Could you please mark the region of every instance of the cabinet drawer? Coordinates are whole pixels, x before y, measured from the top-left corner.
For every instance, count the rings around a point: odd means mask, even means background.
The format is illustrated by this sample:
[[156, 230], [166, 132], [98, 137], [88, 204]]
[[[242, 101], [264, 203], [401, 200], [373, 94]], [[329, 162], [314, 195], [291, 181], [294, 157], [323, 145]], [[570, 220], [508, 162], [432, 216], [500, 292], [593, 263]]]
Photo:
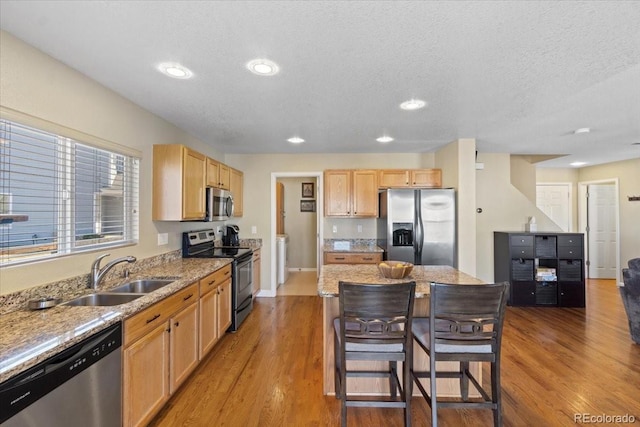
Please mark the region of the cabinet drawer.
[[511, 256], [514, 258], [534, 258], [534, 250], [533, 246], [529, 247], [525, 246], [514, 246], [512, 247]]
[[581, 236], [568, 236], [558, 235], [557, 239], [558, 241], [558, 246], [573, 246], [582, 247], [582, 240]]
[[325, 264], [373, 264], [378, 263], [382, 261], [382, 253], [338, 253], [326, 252], [325, 255]]
[[231, 278], [231, 266], [230, 264], [217, 270], [205, 277], [200, 280], [200, 286], [199, 291], [200, 296], [204, 295], [211, 291], [215, 289], [221, 284], [227, 280]]
[[583, 255], [583, 251], [581, 246], [558, 246], [558, 257], [566, 259], [581, 259]]
[[198, 298], [198, 284], [194, 283], [172, 295], [125, 320], [124, 325], [124, 345], [125, 347], [146, 334], [167, 320], [174, 313], [190, 304]]
[[512, 235], [514, 236], [510, 236], [510, 243], [512, 247], [515, 246], [528, 246], [532, 248], [533, 249], [534, 240], [534, 236], [528, 235]]

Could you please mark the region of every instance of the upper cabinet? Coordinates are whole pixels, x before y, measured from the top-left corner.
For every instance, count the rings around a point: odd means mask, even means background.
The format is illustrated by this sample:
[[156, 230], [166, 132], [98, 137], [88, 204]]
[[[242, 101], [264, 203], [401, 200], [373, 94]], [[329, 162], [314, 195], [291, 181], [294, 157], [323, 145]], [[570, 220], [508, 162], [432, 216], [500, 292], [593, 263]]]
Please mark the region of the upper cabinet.
[[229, 167], [230, 175], [230, 180], [229, 189], [232, 194], [233, 199], [234, 203], [234, 217], [243, 217], [243, 172]]
[[397, 169], [391, 170], [378, 170], [379, 188], [396, 188], [419, 187], [440, 188], [442, 185], [442, 174], [441, 169], [413, 169], [409, 170]]
[[325, 216], [354, 217], [377, 217], [378, 213], [378, 175], [376, 170], [326, 170], [324, 173], [324, 182], [325, 190], [324, 194], [325, 204]]
[[207, 186], [212, 187], [228, 190], [230, 189], [230, 179], [231, 179], [229, 166], [207, 157], [207, 165], [206, 182]]
[[203, 219], [205, 215], [205, 200], [206, 160], [205, 156], [182, 145], [174, 144], [153, 146], [153, 191], [152, 220], [173, 220], [178, 221]]

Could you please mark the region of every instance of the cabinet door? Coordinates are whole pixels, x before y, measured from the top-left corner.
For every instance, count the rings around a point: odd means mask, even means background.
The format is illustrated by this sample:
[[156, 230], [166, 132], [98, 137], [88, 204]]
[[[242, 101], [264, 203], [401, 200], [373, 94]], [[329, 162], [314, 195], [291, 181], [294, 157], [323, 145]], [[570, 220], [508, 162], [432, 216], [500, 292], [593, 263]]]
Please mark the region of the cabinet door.
[[217, 299], [217, 290], [214, 290], [203, 295], [200, 299], [199, 303], [200, 307], [199, 318], [199, 359], [202, 359], [214, 346], [218, 339], [218, 329], [217, 322], [218, 312], [217, 308], [218, 304]]
[[207, 165], [206, 180], [207, 186], [219, 188], [220, 186], [220, 182], [219, 178], [220, 172], [220, 163], [215, 160], [208, 158], [207, 161]]
[[558, 282], [558, 290], [559, 298], [558, 305], [562, 307], [585, 307], [585, 294], [584, 283], [581, 281], [575, 281], [571, 282]]
[[409, 171], [405, 170], [379, 170], [379, 188], [399, 188], [408, 187], [410, 183]]
[[513, 306], [531, 306], [536, 305], [536, 286], [535, 282], [525, 282], [513, 281], [511, 287], [511, 295], [510, 299]]
[[243, 217], [243, 172], [239, 171], [235, 169], [230, 169], [230, 183], [229, 188], [232, 194], [234, 202], [234, 217]]
[[260, 290], [261, 285], [260, 282], [261, 268], [261, 264], [260, 249], [254, 251], [253, 256], [253, 268], [252, 289], [253, 295], [257, 294]]
[[220, 163], [219, 166], [219, 182], [220, 188], [227, 190], [231, 189], [230, 188], [230, 167], [222, 163]]
[[170, 319], [170, 393], [173, 394], [178, 387], [196, 367], [198, 360], [198, 304], [194, 303], [184, 309]]
[[217, 293], [218, 301], [218, 337], [222, 337], [232, 322], [231, 319], [232, 304], [231, 285], [231, 279], [219, 286]]
[[161, 408], [168, 399], [169, 395], [168, 371], [169, 367], [169, 337], [166, 321], [141, 339], [123, 350], [123, 422], [125, 427], [146, 425]]
[[417, 187], [425, 187], [438, 188], [442, 187], [442, 176], [441, 169], [422, 169], [418, 170], [411, 170], [411, 185]]
[[352, 216], [363, 217], [378, 217], [378, 195], [377, 172], [374, 170], [357, 170], [353, 171], [352, 204], [353, 208], [352, 212]]
[[183, 219], [202, 219], [205, 215], [205, 176], [206, 158], [202, 155], [185, 147], [183, 162]]
[[324, 172], [325, 198], [325, 216], [351, 216], [351, 170], [332, 170]]

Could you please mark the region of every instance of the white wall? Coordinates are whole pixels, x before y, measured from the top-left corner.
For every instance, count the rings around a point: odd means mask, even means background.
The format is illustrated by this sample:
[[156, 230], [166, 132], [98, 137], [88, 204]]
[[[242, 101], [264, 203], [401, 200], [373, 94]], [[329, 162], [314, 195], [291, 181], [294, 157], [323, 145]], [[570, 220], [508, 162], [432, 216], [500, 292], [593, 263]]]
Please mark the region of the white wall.
[[532, 201], [511, 184], [511, 160], [509, 154], [480, 153], [477, 161], [484, 163], [484, 170], [476, 170], [476, 198], [477, 208], [482, 209], [482, 213], [477, 214], [476, 246], [477, 262], [477, 277], [488, 282], [494, 282], [493, 267], [493, 231], [500, 231], [523, 232], [530, 216], [536, 216], [539, 231], [548, 231], [555, 232], [560, 231], [557, 225], [552, 221], [537, 208], [534, 201]]
[[[180, 248], [181, 231], [203, 228], [201, 223], [151, 222], [152, 154], [152, 144], [182, 143], [208, 156], [222, 160], [222, 154], [188, 134], [85, 76], [24, 43], [6, 32], [0, 31], [0, 102], [2, 106], [125, 146], [130, 147], [142, 152], [140, 167], [140, 240], [138, 245], [117, 249], [109, 249], [112, 258], [131, 254], [141, 259]], [[103, 251], [79, 254], [23, 266], [3, 267], [0, 271], [0, 295], [42, 284], [88, 273], [93, 259]], [[169, 232], [169, 245], [157, 246], [157, 233]]]

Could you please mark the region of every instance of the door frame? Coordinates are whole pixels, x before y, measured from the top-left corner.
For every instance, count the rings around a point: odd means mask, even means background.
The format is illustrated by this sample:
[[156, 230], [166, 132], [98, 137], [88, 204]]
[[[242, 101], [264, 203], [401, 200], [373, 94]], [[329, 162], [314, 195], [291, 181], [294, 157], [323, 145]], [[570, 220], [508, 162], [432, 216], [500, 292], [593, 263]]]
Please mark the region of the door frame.
[[619, 206], [620, 202], [619, 193], [619, 182], [618, 178], [607, 179], [588, 181], [584, 181], [578, 182], [578, 211], [579, 229], [578, 231], [585, 234], [584, 244], [585, 244], [585, 271], [587, 278], [589, 275], [589, 267], [586, 261], [590, 261], [589, 254], [589, 234], [587, 228], [589, 219], [587, 205], [587, 190], [589, 185], [598, 184], [605, 184], [614, 185], [615, 200], [614, 209], [614, 216], [616, 227], [616, 244], [615, 248], [616, 252], [616, 275], [615, 279], [619, 286], [623, 285], [621, 278], [620, 249], [620, 211]]
[[[569, 182], [536, 182], [536, 193], [537, 191], [537, 187], [542, 186], [562, 186], [568, 188], [568, 200], [567, 202], [568, 206], [569, 226], [569, 230], [566, 232], [573, 232], [574, 228], [574, 215], [573, 208], [574, 202], [573, 187], [573, 183]], [[535, 198], [537, 199], [537, 193]], [[536, 208], [537, 206], [537, 201], [536, 202]]]
[[[317, 255], [316, 266], [317, 274], [320, 274], [322, 251], [323, 221], [324, 203], [323, 190], [323, 171], [313, 171], [309, 172], [271, 172], [270, 193], [270, 241], [271, 255], [276, 253], [276, 218], [277, 214], [276, 197], [276, 182], [278, 178], [316, 178], [316, 208], [317, 216], [316, 233]], [[277, 295], [277, 272], [276, 259], [275, 255], [270, 258], [271, 267], [270, 272], [270, 288], [267, 290], [262, 289], [259, 296], [274, 297]]]

